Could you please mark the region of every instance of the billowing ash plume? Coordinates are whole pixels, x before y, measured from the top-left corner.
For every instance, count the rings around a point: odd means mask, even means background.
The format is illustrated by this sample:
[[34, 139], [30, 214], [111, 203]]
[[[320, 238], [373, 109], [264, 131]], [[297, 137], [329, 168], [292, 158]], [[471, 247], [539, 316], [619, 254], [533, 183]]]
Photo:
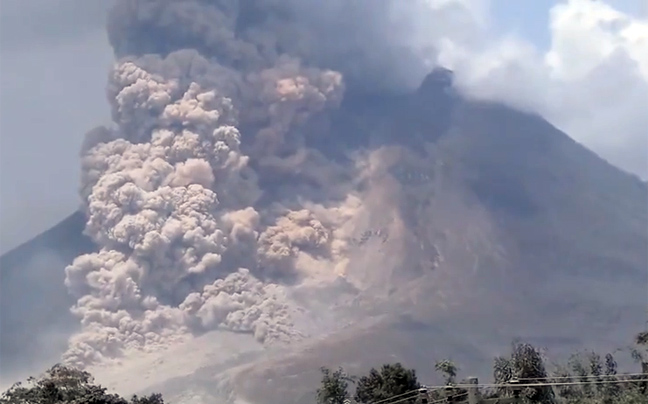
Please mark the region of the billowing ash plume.
[[167, 0], [155, 1], [131, 0], [119, 1], [109, 19], [109, 36], [117, 56], [157, 54], [166, 55], [180, 49], [194, 49], [218, 60], [220, 65], [231, 67], [240, 72], [258, 71], [276, 64], [278, 59], [288, 55], [299, 58], [305, 63], [342, 72], [348, 85], [361, 87], [373, 91], [406, 86], [414, 88], [430, 69], [419, 57], [421, 50], [431, 51], [433, 43], [429, 35], [429, 28], [432, 23], [430, 0], [412, 0], [408, 1], [388, 0], [378, 2], [370, 0], [349, 1], [345, 0]]
[[[197, 333], [218, 329], [249, 333], [265, 344], [299, 339], [303, 333], [295, 326], [289, 286], [319, 279], [333, 279], [347, 270], [351, 223], [364, 208], [362, 193], [355, 191], [364, 169], [360, 165], [335, 163], [307, 145], [308, 134], [317, 130], [323, 116], [340, 105], [346, 87], [361, 88], [379, 75], [387, 84], [386, 71], [394, 66], [375, 63], [376, 55], [389, 49], [400, 63], [414, 63], [398, 42], [367, 46], [378, 29], [400, 29], [388, 20], [397, 2], [321, 2], [298, 0], [119, 0], [109, 18], [109, 36], [119, 60], [110, 73], [107, 93], [115, 126], [90, 131], [83, 146], [81, 192], [88, 219], [86, 231], [100, 247], [99, 252], [77, 258], [66, 270], [66, 286], [79, 300], [72, 310], [81, 319], [83, 331], [71, 339], [66, 361], [79, 366], [114, 358], [131, 349], [152, 350]], [[340, 28], [332, 31], [326, 20], [335, 18]], [[362, 30], [357, 22], [362, 18], [373, 21]], [[313, 187], [325, 188], [326, 192], [312, 192]]]

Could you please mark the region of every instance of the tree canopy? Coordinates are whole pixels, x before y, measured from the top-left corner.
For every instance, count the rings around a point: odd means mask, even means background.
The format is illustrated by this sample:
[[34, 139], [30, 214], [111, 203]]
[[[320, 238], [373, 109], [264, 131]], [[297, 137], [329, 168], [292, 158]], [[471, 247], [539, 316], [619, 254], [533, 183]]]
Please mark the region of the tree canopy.
[[142, 397], [134, 396], [129, 401], [118, 395], [108, 393], [106, 388], [94, 384], [94, 380], [90, 373], [60, 365], [55, 365], [39, 378], [30, 377], [25, 385], [19, 382], [15, 384], [0, 396], [0, 404], [113, 404], [165, 404], [161, 394], [154, 394]]
[[[372, 368], [367, 376], [363, 376], [358, 379], [354, 399], [360, 403], [370, 403], [387, 399], [396, 396], [401, 396], [405, 394], [419, 389], [420, 385], [417, 379], [415, 370], [404, 368], [400, 362], [393, 364], [385, 364], [378, 370]], [[414, 402], [415, 394], [412, 399], [404, 402]]]
[[[523, 404], [648, 404], [648, 332], [637, 334], [630, 354], [640, 365], [639, 373], [619, 374], [616, 358], [610, 352], [603, 356], [591, 351], [576, 352], [566, 362], [554, 364], [552, 372], [547, 369], [545, 357], [540, 350], [528, 343], [514, 342], [508, 355], [495, 358], [493, 365], [494, 388], [480, 389], [482, 397], [495, 399], [517, 396]], [[361, 404], [382, 403], [415, 403], [423, 396], [416, 391], [421, 387], [413, 369], [408, 369], [399, 363], [383, 365], [379, 370], [372, 368], [367, 375], [356, 378], [347, 376], [342, 368], [334, 372], [325, 368], [321, 387], [318, 391], [318, 404], [342, 404], [352, 396], [348, 389], [350, 380], [355, 386], [354, 401]], [[446, 388], [424, 390], [429, 402], [443, 402], [448, 397], [460, 397], [459, 402], [465, 402], [468, 392], [465, 380], [457, 384], [458, 368], [452, 361], [443, 360], [436, 363], [435, 369], [443, 374]]]
[[321, 387], [317, 390], [317, 400], [318, 404], [344, 404], [344, 401], [349, 398], [348, 387], [348, 383], [349, 379], [344, 372], [342, 368], [332, 371], [326, 368], [321, 368], [323, 375], [321, 383]]

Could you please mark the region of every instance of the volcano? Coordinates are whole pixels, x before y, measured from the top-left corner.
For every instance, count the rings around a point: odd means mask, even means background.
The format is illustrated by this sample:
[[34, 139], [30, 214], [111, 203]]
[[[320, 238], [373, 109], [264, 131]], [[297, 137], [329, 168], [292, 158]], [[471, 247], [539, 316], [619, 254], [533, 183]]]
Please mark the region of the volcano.
[[353, 373], [395, 360], [416, 369], [423, 383], [434, 382], [433, 363], [449, 357], [475, 376], [488, 377], [492, 357], [506, 352], [512, 339], [522, 339], [558, 354], [576, 349], [615, 350], [644, 326], [648, 275], [648, 184], [612, 166], [537, 115], [502, 104], [471, 98], [430, 49], [424, 27], [450, 9], [430, 8], [427, 1], [205, 0], [116, 0], [108, 16], [108, 37], [117, 59], [108, 74], [107, 95], [113, 122], [88, 132], [81, 148], [80, 210], [50, 230], [1, 257], [0, 363], [3, 379], [38, 372], [57, 361], [90, 371], [99, 382], [124, 394], [160, 391], [169, 402], [203, 403], [219, 401], [261, 403], [312, 402], [321, 366], [342, 367]]
[[[319, 366], [345, 366], [350, 372], [398, 360], [418, 370], [421, 379], [432, 380], [435, 360], [450, 357], [472, 372], [488, 375], [491, 358], [505, 351], [512, 338], [520, 338], [559, 353], [583, 348], [612, 349], [624, 344], [645, 323], [648, 256], [648, 186], [638, 178], [613, 167], [538, 116], [495, 103], [464, 99], [453, 89], [450, 71], [434, 70], [416, 92], [398, 95], [350, 94], [332, 115], [328, 129], [347, 141], [331, 144], [316, 136], [308, 141], [330, 159], [343, 158], [342, 150], [377, 150], [374, 163], [381, 167], [372, 180], [380, 183], [371, 199], [379, 215], [358, 218], [349, 255], [352, 264], [344, 276], [325, 286], [294, 291], [294, 298], [321, 316], [310, 320], [322, 325], [307, 339], [290, 347], [264, 352], [245, 336], [214, 337], [209, 332], [190, 342], [133, 364], [100, 369], [98, 378], [124, 391], [161, 390], [171, 401], [190, 397], [237, 397], [258, 403], [300, 402], [309, 399], [319, 379]], [[1, 366], [5, 375], [41, 363], [49, 338], [68, 337], [79, 327], [68, 309], [75, 303], [64, 287], [64, 267], [78, 256], [98, 249], [84, 233], [85, 213], [77, 212], [48, 231], [1, 257], [2, 283]], [[139, 372], [136, 385], [128, 384], [133, 372]], [[58, 350], [44, 360], [53, 360], [64, 348]], [[363, 291], [352, 284], [365, 284]]]

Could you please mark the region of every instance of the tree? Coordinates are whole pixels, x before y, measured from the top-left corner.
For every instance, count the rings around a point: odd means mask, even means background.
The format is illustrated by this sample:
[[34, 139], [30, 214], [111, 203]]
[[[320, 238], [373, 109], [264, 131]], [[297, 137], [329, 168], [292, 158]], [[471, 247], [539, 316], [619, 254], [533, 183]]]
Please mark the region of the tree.
[[[566, 366], [559, 366], [559, 370], [556, 374], [557, 380], [563, 383], [574, 383], [569, 385], [557, 386], [557, 396], [560, 404], [644, 404], [648, 402], [648, 398], [642, 390], [642, 382], [632, 382], [633, 376], [618, 375], [616, 359], [610, 354], [605, 355], [605, 365], [600, 356], [592, 352], [576, 353], [571, 356]], [[635, 376], [640, 380], [644, 378], [643, 376]]]
[[632, 348], [631, 351], [632, 357], [641, 365], [643, 373], [648, 373], [648, 332], [640, 332], [635, 338], [635, 343], [636, 347]]
[[[529, 343], [514, 342], [510, 357], [500, 357], [495, 359], [493, 375], [496, 383], [504, 385], [508, 383], [513, 379], [517, 379], [525, 384], [533, 384], [547, 382], [547, 374], [541, 353]], [[554, 393], [551, 387], [545, 386], [535, 388], [528, 387], [523, 390], [521, 395], [528, 403], [540, 403], [545, 404], [554, 402]], [[506, 386], [500, 389], [501, 396], [511, 396], [512, 390]]]
[[[632, 349], [631, 353], [636, 362], [640, 363], [641, 367], [641, 372], [644, 374], [648, 374], [648, 331], [644, 331], [637, 334], [635, 340], [636, 348]], [[641, 393], [648, 395], [648, 382], [642, 382], [641, 387]]]
[[439, 371], [443, 373], [446, 385], [450, 385], [455, 383], [456, 378], [458, 370], [457, 366], [452, 361], [448, 360], [444, 360], [436, 363], [435, 366], [435, 370]]
[[411, 399], [402, 401], [405, 403], [413, 403], [417, 397], [417, 392], [420, 386], [414, 370], [405, 368], [399, 363], [394, 364], [386, 364], [381, 367], [380, 371], [372, 368], [367, 376], [360, 377], [358, 381], [354, 398], [361, 403], [371, 403], [389, 399], [398, 396], [405, 398], [411, 393]]
[[135, 394], [131, 400], [131, 404], [164, 404], [164, 401], [161, 394], [157, 393], [156, 393], [149, 396], [141, 397], [136, 396]]
[[349, 398], [350, 396], [347, 389], [348, 387], [348, 383], [351, 379], [347, 376], [343, 369], [339, 367], [336, 371], [332, 371], [324, 366], [321, 370], [323, 374], [321, 386], [317, 391], [317, 400], [318, 404], [343, 404], [345, 400]]
[[621, 391], [620, 385], [615, 383], [610, 383], [609, 381], [614, 379], [618, 372], [618, 365], [614, 357], [611, 353], [607, 353], [605, 357], [605, 374], [607, 383], [605, 384], [603, 388], [604, 404], [611, 404], [615, 401], [613, 400], [620, 395]]
[[[26, 386], [19, 382], [15, 384], [0, 396], [0, 404], [57, 404], [61, 403], [86, 404], [130, 404], [127, 400], [115, 394], [108, 394], [106, 388], [94, 384], [94, 378], [87, 372], [59, 365], [55, 366], [46, 371], [45, 375], [38, 379], [33, 377], [28, 378]], [[132, 404], [165, 404], [160, 394], [154, 394], [150, 396], [140, 397], [134, 396], [130, 402]]]

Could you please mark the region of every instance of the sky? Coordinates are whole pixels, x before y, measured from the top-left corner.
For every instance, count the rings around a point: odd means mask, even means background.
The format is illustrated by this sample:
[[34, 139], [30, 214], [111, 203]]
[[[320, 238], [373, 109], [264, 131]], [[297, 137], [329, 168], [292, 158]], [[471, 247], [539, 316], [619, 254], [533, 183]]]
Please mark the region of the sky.
[[98, 1], [60, 0], [54, 2], [47, 0], [1, 0], [0, 5], [0, 252], [5, 252], [51, 226], [74, 211], [78, 204], [77, 190], [79, 182], [79, 146], [85, 131], [109, 119], [110, 110], [104, 94], [108, 69], [113, 61], [103, 25], [106, 3]]
[[[455, 70], [459, 85], [472, 96], [500, 101], [540, 113], [552, 123], [614, 164], [646, 179], [648, 171], [648, 0], [428, 0], [432, 9], [454, 7], [461, 11], [437, 23], [435, 33], [438, 50], [435, 61]], [[109, 122], [109, 107], [105, 97], [105, 84], [112, 57], [103, 25], [109, 1], [67, 0], [1, 0], [0, 5], [0, 253], [9, 250], [51, 226], [76, 209], [78, 205], [79, 163], [78, 152], [84, 133], [93, 127]]]
[[[472, 35], [466, 35], [459, 24], [448, 22], [445, 37], [441, 40], [439, 62], [455, 71], [460, 86], [473, 96], [499, 101], [538, 113], [579, 142], [585, 145], [613, 164], [644, 179], [648, 178], [648, 61], [648, 0], [579, 0], [559, 1], [455, 0], [466, 5], [480, 29], [471, 29]], [[427, 0], [433, 3], [443, 3], [454, 0]]]

